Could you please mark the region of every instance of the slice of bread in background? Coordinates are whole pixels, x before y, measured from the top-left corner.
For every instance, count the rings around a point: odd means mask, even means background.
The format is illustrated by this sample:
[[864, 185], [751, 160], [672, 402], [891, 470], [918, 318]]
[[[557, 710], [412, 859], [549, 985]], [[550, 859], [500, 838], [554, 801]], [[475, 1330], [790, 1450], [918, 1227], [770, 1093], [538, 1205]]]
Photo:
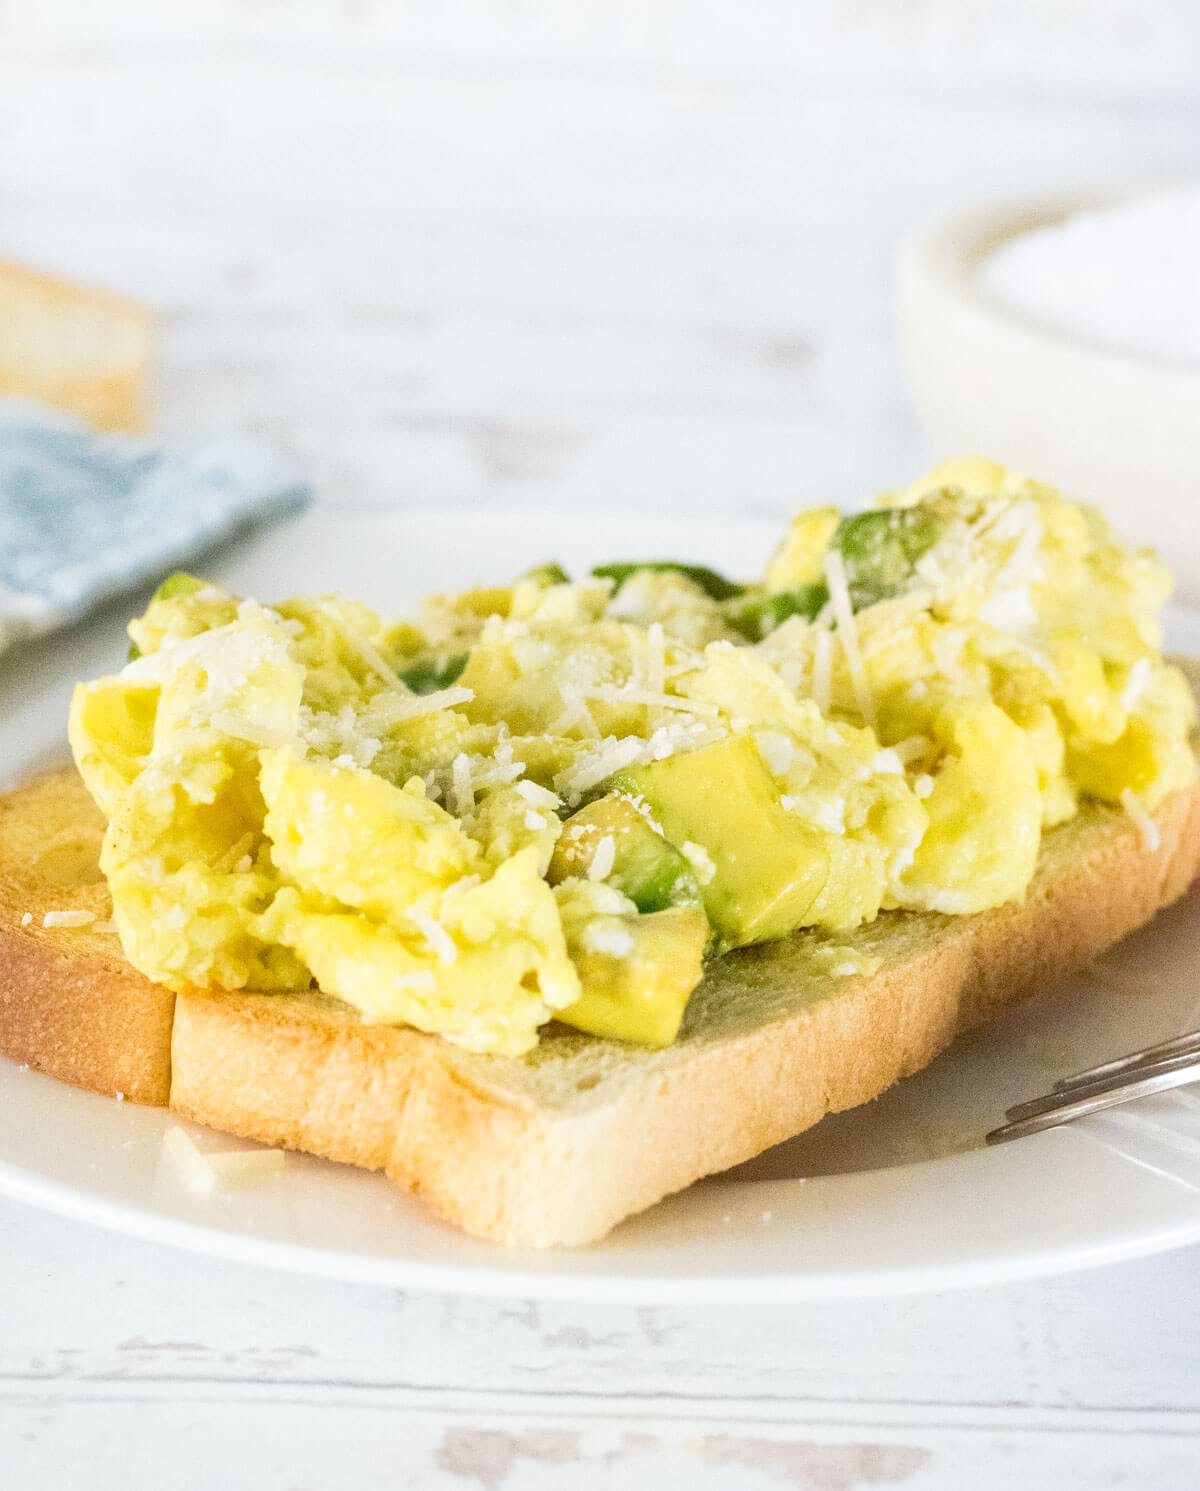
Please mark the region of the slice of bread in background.
[[[425, 1197], [440, 1213], [478, 1236], [525, 1247], [576, 1244], [602, 1237], [615, 1223], [704, 1175], [728, 1168], [809, 1127], [826, 1114], [866, 1102], [933, 1059], [958, 1034], [997, 1010], [1072, 973], [1183, 893], [1200, 867], [1200, 785], [1173, 797], [1155, 813], [1160, 843], [1151, 847], [1124, 813], [1092, 805], [1048, 836], [1025, 902], [964, 918], [889, 912], [850, 940], [884, 962], [872, 976], [813, 975], [805, 933], [736, 953], [717, 962], [691, 1000], [682, 1036], [666, 1050], [652, 1051], [551, 1028], [531, 1055], [520, 1059], [478, 1057], [409, 1029], [366, 1025], [346, 1006], [317, 994], [196, 993], [176, 999], [169, 1061], [161, 1046], [171, 1000], [99, 947], [99, 935], [19, 926], [20, 910], [54, 898], [36, 857], [82, 820], [98, 842], [97, 818], [74, 774], [62, 773], [0, 803], [0, 1047], [52, 1074], [111, 1092], [111, 1063], [137, 1040], [132, 1027], [145, 1018], [149, 1031], [126, 1066], [139, 1065], [146, 1093], [169, 1070], [169, 1104], [185, 1116], [237, 1134], [377, 1169]], [[77, 905], [104, 888], [91, 885], [66, 898]]]
[[140, 432], [148, 428], [149, 386], [155, 324], [152, 312], [136, 302], [0, 260], [0, 392], [35, 399], [74, 414], [101, 430]]

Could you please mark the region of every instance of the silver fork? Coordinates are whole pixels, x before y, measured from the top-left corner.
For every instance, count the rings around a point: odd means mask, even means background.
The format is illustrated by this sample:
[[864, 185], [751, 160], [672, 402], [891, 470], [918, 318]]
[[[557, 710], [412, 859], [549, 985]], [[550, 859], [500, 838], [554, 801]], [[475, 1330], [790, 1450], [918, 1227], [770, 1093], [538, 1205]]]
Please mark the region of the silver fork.
[[1200, 1031], [1193, 1031], [1088, 1069], [1058, 1081], [1047, 1095], [1009, 1107], [1004, 1125], [985, 1135], [987, 1144], [1002, 1143], [1069, 1122], [1077, 1118], [1157, 1093], [1200, 1081]]

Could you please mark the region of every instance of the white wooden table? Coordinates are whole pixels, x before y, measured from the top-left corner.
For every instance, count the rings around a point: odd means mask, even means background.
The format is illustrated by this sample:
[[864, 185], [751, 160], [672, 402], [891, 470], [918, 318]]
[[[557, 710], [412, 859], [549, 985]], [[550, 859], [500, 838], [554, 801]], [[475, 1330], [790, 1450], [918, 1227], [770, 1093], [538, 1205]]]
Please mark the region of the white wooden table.
[[376, 1292], [191, 1258], [4, 1206], [0, 1208], [0, 1432], [6, 1486], [160, 1487], [165, 1463], [175, 1491], [234, 1485], [316, 1491], [328, 1487], [530, 1491], [681, 1484], [724, 1491], [846, 1491], [896, 1485], [915, 1491], [1125, 1487], [1191, 1490], [1200, 1464], [1200, 1396], [1196, 1368], [1200, 1278], [1195, 1251], [1059, 1281], [949, 1296], [822, 1306], [671, 1309], [471, 1302]]
[[[173, 435], [239, 430], [267, 434], [303, 461], [325, 502], [700, 507], [782, 512], [808, 498], [849, 499], [911, 472], [921, 458], [894, 371], [889, 260], [905, 223], [968, 196], [1200, 173], [1200, 11], [1187, 0], [1148, 6], [1141, 0], [900, 0], [719, 3], [475, 0], [454, 8], [367, 0], [212, 0], [200, 11], [133, 0], [48, 0], [0, 9], [0, 251], [103, 280], [159, 303], [166, 313], [160, 425]], [[1200, 1483], [1200, 1260], [1194, 1251], [1084, 1276], [958, 1296], [820, 1307], [675, 1309], [480, 1303], [369, 1292], [176, 1255], [0, 1203], [0, 1483], [11, 1488], [417, 1487], [459, 1491], [656, 1485], [743, 1489], [1190, 1488]]]

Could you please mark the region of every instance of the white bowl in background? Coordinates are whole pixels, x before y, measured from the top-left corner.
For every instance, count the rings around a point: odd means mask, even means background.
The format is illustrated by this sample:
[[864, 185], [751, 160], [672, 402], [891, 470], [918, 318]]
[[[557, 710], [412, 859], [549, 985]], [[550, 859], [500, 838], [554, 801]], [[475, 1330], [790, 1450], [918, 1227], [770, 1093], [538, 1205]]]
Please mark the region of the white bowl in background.
[[990, 295], [977, 274], [982, 261], [1003, 242], [1025, 231], [1057, 222], [1083, 208], [1111, 204], [1119, 197], [1097, 196], [1009, 201], [950, 214], [910, 232], [901, 247], [898, 265], [898, 311], [903, 366], [916, 417], [932, 457], [982, 453], [1061, 487], [1067, 494], [1097, 504], [1124, 536], [1156, 547], [1177, 576], [1180, 593], [1200, 598], [1200, 372], [1092, 345], [1042, 325]]

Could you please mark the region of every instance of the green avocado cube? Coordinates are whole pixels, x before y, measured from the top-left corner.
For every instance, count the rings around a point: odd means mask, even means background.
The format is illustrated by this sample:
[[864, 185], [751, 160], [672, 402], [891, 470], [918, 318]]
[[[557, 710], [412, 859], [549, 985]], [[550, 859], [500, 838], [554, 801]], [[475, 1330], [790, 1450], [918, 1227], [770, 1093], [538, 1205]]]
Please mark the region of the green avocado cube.
[[582, 987], [581, 997], [567, 1008], [556, 1011], [556, 1019], [591, 1034], [654, 1047], [668, 1046], [676, 1038], [690, 995], [702, 977], [703, 957], [710, 931], [704, 911], [699, 906], [674, 908], [625, 920], [631, 945], [625, 953], [581, 951], [572, 954]]
[[563, 567], [558, 562], [548, 562], [529, 569], [519, 576], [520, 580], [531, 581], [545, 588], [570, 583], [569, 575]]
[[722, 601], [740, 596], [746, 587], [730, 580], [708, 567], [669, 560], [616, 562], [597, 566], [590, 571], [594, 577], [611, 579], [614, 583], [614, 594], [618, 592], [628, 579], [640, 571], [678, 574], [697, 586], [712, 599]]
[[833, 542], [842, 556], [853, 606], [857, 610], [898, 593], [911, 578], [917, 562], [941, 535], [945, 525], [941, 515], [922, 505], [914, 508], [873, 510], [846, 517], [839, 522]]
[[711, 923], [726, 946], [737, 946], [782, 936], [802, 924], [827, 882], [831, 858], [820, 834], [784, 809], [776, 785], [751, 738], [733, 733], [710, 746], [617, 773], [607, 784], [609, 789], [643, 802], [669, 842], [680, 847], [689, 842], [703, 848], [715, 868], [700, 893]]
[[155, 601], [163, 601], [188, 596], [196, 593], [205, 587], [206, 582], [190, 573], [180, 571], [168, 575], [160, 584], [151, 598]]
[[761, 640], [791, 616], [799, 615], [810, 621], [815, 619], [829, 599], [829, 591], [824, 581], [780, 591], [765, 591], [749, 594], [731, 608], [730, 623], [749, 640], [755, 642]]
[[597, 799], [580, 809], [564, 824], [547, 875], [553, 885], [573, 875], [587, 877], [600, 846], [610, 839], [612, 844], [611, 868], [602, 878], [631, 899], [642, 913], [656, 912], [672, 906], [700, 906], [701, 900], [696, 876], [682, 853], [666, 841], [625, 798], [609, 795]]
[[427, 695], [452, 686], [462, 674], [468, 661], [468, 654], [462, 653], [443, 661], [423, 660], [398, 671], [398, 677], [417, 695]]

